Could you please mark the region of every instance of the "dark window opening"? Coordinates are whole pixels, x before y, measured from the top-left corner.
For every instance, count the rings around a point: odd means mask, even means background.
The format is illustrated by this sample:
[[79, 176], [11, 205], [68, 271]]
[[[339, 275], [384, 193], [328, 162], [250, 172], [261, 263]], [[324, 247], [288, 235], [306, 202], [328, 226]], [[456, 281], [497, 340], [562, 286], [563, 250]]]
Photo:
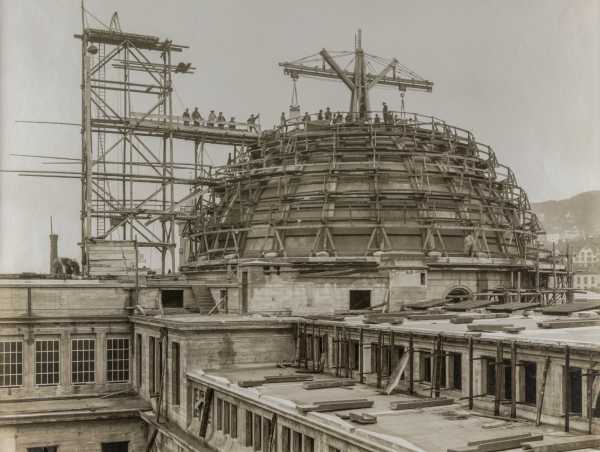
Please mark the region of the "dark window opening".
[[420, 379], [424, 382], [431, 382], [432, 371], [431, 364], [431, 353], [421, 352], [420, 357], [421, 370], [420, 371]]
[[252, 447], [253, 445], [253, 416], [252, 412], [248, 411], [246, 411], [246, 422], [245, 420], [246, 425], [245, 446], [248, 447]]
[[216, 410], [217, 426], [217, 430], [220, 430], [219, 431], [223, 429], [223, 400], [221, 399], [217, 399]]
[[27, 452], [58, 452], [58, 446], [44, 446], [40, 447], [37, 447], [27, 448]]
[[293, 434], [292, 452], [303, 452], [302, 447], [302, 434], [298, 432], [294, 431]]
[[229, 434], [230, 432], [230, 425], [231, 427], [230, 420], [230, 405], [228, 402], [224, 401], [224, 407], [223, 405], [224, 410], [223, 417], [223, 428], [224, 434]]
[[238, 425], [237, 427], [238, 422], [237, 413], [237, 406], [232, 404], [230, 406], [230, 416], [231, 420], [230, 433], [232, 438], [237, 438], [238, 436]]
[[452, 384], [454, 389], [461, 390], [462, 388], [462, 357], [460, 353], [452, 353], [453, 375], [453, 380]]
[[262, 420], [261, 416], [255, 414], [253, 415], [254, 421], [254, 450], [256, 451], [260, 451], [262, 447]]
[[143, 351], [142, 342], [142, 334], [136, 334], [136, 352], [135, 350], [136, 358], [136, 381], [138, 389], [142, 387], [142, 355]]
[[102, 443], [102, 452], [128, 452], [129, 448], [128, 447], [129, 442], [127, 441], [123, 441], [121, 442], [110, 442]]
[[161, 290], [161, 300], [163, 308], [183, 308], [184, 305], [183, 300], [183, 290]]
[[537, 367], [536, 363], [532, 362], [524, 362], [524, 369], [525, 373], [524, 377], [525, 387], [525, 398], [524, 402], [527, 404], [536, 405], [537, 401], [537, 386], [536, 382], [537, 378]]
[[174, 342], [172, 344], [172, 403], [174, 405], [179, 405], [180, 403], [180, 351], [180, 347], [178, 343]]
[[426, 284], [426, 274], [425, 272], [421, 272], [420, 275], [420, 284], [423, 286], [427, 285]]
[[263, 418], [263, 449], [262, 447], [263, 452], [269, 452], [271, 439], [271, 421], [267, 418]]
[[305, 435], [304, 436], [304, 452], [314, 452], [315, 448], [314, 447], [314, 440], [312, 437]]
[[353, 370], [359, 370], [359, 357], [360, 359], [359, 350], [359, 342], [357, 341], [351, 340], [350, 343], [350, 368]]
[[282, 452], [291, 452], [291, 431], [288, 427], [282, 426], [282, 432], [281, 430], [282, 438]]
[[571, 366], [569, 375], [570, 395], [570, 413], [578, 415], [582, 415], [582, 368], [572, 367]]
[[228, 312], [228, 290], [226, 289], [220, 289], [219, 294], [220, 299], [219, 300], [220, 304], [219, 311], [222, 312]]
[[486, 394], [491, 395], [495, 395], [496, 389], [496, 377], [495, 358], [485, 358], [486, 368], [487, 373], [486, 382]]
[[149, 374], [149, 378], [150, 394], [156, 393], [156, 382], [155, 361], [155, 357], [156, 349], [155, 351], [156, 339], [153, 337], [149, 337], [148, 366]]
[[[504, 390], [502, 396], [504, 400], [512, 400], [512, 381], [510, 367], [510, 360], [503, 360], [500, 371], [502, 376], [503, 388]], [[486, 358], [487, 371], [486, 394], [495, 396], [496, 392], [496, 386], [497, 382], [496, 375], [496, 362], [494, 358]]]
[[371, 290], [350, 290], [350, 310], [358, 310], [367, 309], [371, 307]]

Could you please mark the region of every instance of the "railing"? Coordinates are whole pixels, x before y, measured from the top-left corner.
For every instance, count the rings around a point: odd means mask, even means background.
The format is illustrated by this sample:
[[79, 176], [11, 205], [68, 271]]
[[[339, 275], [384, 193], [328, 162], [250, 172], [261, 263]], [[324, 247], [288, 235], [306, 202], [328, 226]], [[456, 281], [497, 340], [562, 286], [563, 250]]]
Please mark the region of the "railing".
[[242, 122], [226, 120], [216, 121], [210, 121], [206, 119], [195, 120], [181, 116], [174, 115], [170, 116], [161, 114], [149, 114], [132, 112], [131, 117], [140, 121], [150, 121], [172, 126], [213, 129], [233, 130], [259, 134], [261, 131], [261, 126], [258, 120], [254, 124], [247, 122]]

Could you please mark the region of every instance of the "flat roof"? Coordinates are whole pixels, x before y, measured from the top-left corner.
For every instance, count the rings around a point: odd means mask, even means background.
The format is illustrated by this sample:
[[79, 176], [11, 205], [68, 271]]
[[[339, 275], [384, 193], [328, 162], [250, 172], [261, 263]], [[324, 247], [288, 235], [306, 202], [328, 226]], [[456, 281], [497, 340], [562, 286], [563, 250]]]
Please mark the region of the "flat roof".
[[[390, 409], [390, 401], [401, 401], [424, 400], [416, 396], [401, 394], [383, 395], [375, 387], [357, 383], [353, 386], [310, 390], [303, 389], [302, 382], [267, 383], [251, 388], [242, 388], [234, 384], [242, 380], [260, 379], [267, 376], [282, 375], [300, 375], [292, 368], [280, 368], [273, 366], [217, 370], [195, 371], [188, 372], [188, 376], [193, 380], [220, 385], [223, 389], [288, 411], [294, 414], [330, 427], [337, 428], [344, 432], [394, 443], [397, 448], [416, 451], [445, 452], [450, 448], [466, 447], [468, 441], [473, 441], [526, 433], [543, 433], [545, 441], [568, 435], [558, 428], [546, 425], [536, 427], [534, 423], [520, 419], [513, 421], [505, 421], [492, 418], [476, 411], [468, 411], [457, 403], [446, 406], [396, 411]], [[303, 405], [326, 400], [349, 400], [351, 399], [367, 399], [375, 402], [371, 408], [324, 413], [310, 412], [303, 415], [296, 409], [296, 405]], [[340, 418], [334, 413], [350, 413], [366, 413], [377, 417], [377, 424], [361, 425]], [[335, 377], [325, 374], [312, 374], [315, 380], [325, 379], [330, 380]]]
[[135, 415], [141, 410], [147, 410], [152, 408], [150, 404], [137, 395], [119, 395], [111, 396], [107, 394], [102, 396], [87, 396], [83, 395], [56, 399], [45, 399], [41, 398], [24, 400], [0, 401], [0, 425], [8, 425], [35, 422], [52, 422], [82, 418], [91, 419], [103, 416], [118, 417], [129, 417]]

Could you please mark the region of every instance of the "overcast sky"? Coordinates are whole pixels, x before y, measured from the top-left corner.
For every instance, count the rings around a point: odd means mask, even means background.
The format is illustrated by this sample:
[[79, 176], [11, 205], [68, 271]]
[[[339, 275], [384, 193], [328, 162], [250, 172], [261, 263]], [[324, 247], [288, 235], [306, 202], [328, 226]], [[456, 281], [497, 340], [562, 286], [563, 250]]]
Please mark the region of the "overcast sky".
[[[599, 169], [600, 0], [473, 1], [387, 1], [341, 0], [331, 1], [238, 0], [157, 2], [153, 1], [87, 0], [86, 7], [106, 24], [118, 8], [122, 30], [155, 35], [192, 46], [181, 58], [198, 66], [195, 75], [176, 78], [176, 91], [185, 104], [244, 118], [252, 112], [261, 112], [263, 127], [273, 124], [290, 103], [291, 85], [276, 63], [316, 53], [323, 47], [334, 50], [352, 50], [356, 29], [363, 29], [363, 46], [369, 53], [397, 59], [436, 84], [432, 94], [407, 93], [407, 110], [439, 116], [450, 123], [472, 130], [480, 140], [493, 146], [501, 162], [510, 165], [533, 201], [566, 198], [582, 191], [600, 189]], [[18, 1], [0, 0], [0, 168], [42, 168], [41, 162], [10, 157], [10, 152], [79, 157], [80, 136], [78, 127], [15, 124], [19, 119], [76, 122], [80, 120], [80, 46], [72, 36], [81, 30], [79, 0]], [[60, 255], [79, 257], [79, 181], [36, 179], [0, 173], [0, 272], [47, 271], [49, 219], [52, 214], [56, 231], [60, 234]], [[299, 94], [302, 111], [315, 111], [329, 104], [335, 110], [347, 110], [348, 96], [342, 84], [300, 79]], [[372, 96], [372, 107], [385, 99], [393, 109], [399, 109], [400, 97], [395, 90], [376, 90]], [[174, 107], [180, 109], [184, 106], [177, 100]]]

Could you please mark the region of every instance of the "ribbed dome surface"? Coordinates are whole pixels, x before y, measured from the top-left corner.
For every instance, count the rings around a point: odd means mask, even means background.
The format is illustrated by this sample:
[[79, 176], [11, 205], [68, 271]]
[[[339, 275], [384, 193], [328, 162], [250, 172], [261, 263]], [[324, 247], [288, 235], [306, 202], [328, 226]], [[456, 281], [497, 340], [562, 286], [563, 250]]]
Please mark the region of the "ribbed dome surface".
[[526, 193], [519, 187], [511, 170], [498, 162], [491, 148], [478, 142], [470, 132], [454, 127], [434, 118], [415, 115], [392, 115], [393, 124], [367, 122], [335, 123], [320, 121], [303, 122], [264, 134], [260, 146], [244, 150], [220, 175], [214, 189], [214, 204], [208, 204], [195, 232], [202, 237], [192, 259], [216, 258], [229, 254], [247, 257], [365, 256], [380, 251], [418, 252], [454, 256], [484, 254], [493, 257], [513, 257], [533, 254], [536, 238], [542, 227], [532, 212]]

